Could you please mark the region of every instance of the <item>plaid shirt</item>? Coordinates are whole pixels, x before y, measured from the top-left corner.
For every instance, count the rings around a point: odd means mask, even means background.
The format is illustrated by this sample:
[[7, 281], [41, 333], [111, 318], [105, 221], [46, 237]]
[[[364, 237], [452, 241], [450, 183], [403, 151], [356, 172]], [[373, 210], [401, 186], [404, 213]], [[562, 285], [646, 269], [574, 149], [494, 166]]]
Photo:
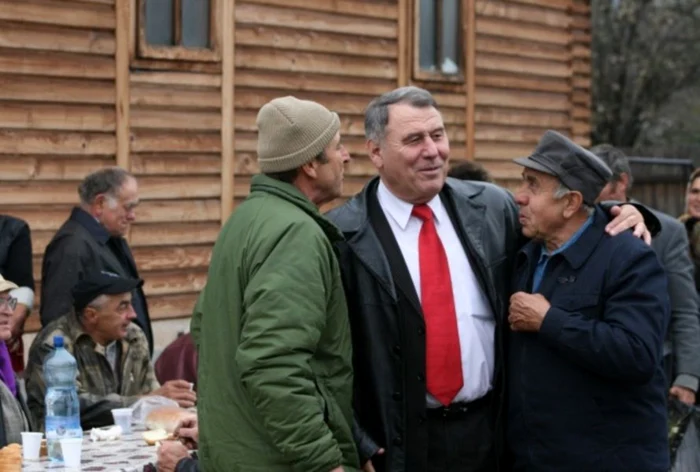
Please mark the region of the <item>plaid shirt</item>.
[[118, 341], [120, 349], [118, 372], [114, 372], [105, 354], [105, 347], [96, 343], [82, 328], [74, 312], [61, 317], [44, 327], [34, 340], [30, 349], [27, 367], [25, 372], [28, 406], [36, 426], [44, 430], [44, 400], [46, 388], [43, 376], [43, 364], [47, 355], [53, 351], [53, 337], [61, 334], [64, 338], [64, 346], [76, 359], [78, 367], [77, 386], [80, 402], [81, 422], [83, 429], [114, 424], [110, 409], [130, 406], [142, 396], [159, 388], [150, 359], [148, 343], [141, 329], [133, 323], [129, 325], [126, 337]]

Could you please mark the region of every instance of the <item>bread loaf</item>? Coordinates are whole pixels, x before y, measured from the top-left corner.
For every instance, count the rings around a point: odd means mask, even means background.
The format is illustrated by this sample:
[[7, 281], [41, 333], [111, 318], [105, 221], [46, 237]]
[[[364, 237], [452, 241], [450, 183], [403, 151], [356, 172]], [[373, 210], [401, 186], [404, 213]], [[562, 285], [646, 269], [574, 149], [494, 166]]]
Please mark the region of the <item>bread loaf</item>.
[[0, 470], [4, 472], [21, 472], [22, 464], [22, 449], [20, 445], [16, 443], [11, 443], [0, 450]]
[[148, 445], [154, 445], [158, 442], [163, 441], [172, 437], [165, 430], [161, 429], [145, 431], [142, 435], [144, 439]]
[[145, 423], [146, 428], [150, 430], [156, 430], [163, 429], [167, 434], [172, 434], [182, 418], [188, 415], [188, 411], [182, 408], [176, 407], [160, 407], [154, 409], [149, 412], [146, 418]]

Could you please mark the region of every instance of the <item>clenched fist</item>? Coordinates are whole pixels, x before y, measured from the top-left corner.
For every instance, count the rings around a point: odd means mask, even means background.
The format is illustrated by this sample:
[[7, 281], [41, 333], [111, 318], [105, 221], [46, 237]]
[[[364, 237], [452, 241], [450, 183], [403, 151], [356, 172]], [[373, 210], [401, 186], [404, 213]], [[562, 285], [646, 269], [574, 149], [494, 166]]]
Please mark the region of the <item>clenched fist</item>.
[[510, 326], [513, 331], [537, 332], [539, 331], [545, 316], [551, 305], [541, 294], [531, 294], [523, 292], [517, 292], [511, 296], [510, 301], [508, 320]]

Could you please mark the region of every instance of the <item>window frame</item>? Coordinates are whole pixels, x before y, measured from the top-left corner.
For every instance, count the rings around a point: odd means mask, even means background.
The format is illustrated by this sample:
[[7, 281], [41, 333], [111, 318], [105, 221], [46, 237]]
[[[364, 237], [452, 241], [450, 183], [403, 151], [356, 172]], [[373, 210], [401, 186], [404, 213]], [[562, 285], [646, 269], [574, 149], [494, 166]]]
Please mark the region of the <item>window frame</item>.
[[[411, 10], [410, 15], [412, 30], [412, 34], [410, 34], [411, 44], [412, 79], [418, 81], [451, 83], [456, 84], [464, 84], [466, 80], [466, 69], [465, 52], [467, 48], [466, 41], [467, 36], [466, 32], [465, 15], [467, 8], [465, 2], [474, 0], [458, 0], [459, 10], [458, 15], [459, 19], [457, 44], [459, 53], [458, 64], [459, 74], [446, 74], [439, 70], [431, 71], [420, 68], [420, 28], [421, 24], [420, 11], [420, 0], [414, 0], [409, 3]], [[437, 65], [442, 64], [442, 24], [442, 0], [435, 0], [436, 8], [436, 51]]]
[[[148, 44], [146, 40], [146, 28], [145, 13], [147, 0], [137, 0], [136, 31], [137, 38], [136, 45], [136, 56], [140, 59], [147, 59], [196, 62], [221, 62], [221, 53], [220, 0], [210, 0], [209, 19], [209, 48], [192, 48], [179, 45], [168, 46]], [[176, 14], [173, 16], [175, 24], [174, 30], [175, 42], [180, 42], [182, 0], [173, 0], [173, 9]]]

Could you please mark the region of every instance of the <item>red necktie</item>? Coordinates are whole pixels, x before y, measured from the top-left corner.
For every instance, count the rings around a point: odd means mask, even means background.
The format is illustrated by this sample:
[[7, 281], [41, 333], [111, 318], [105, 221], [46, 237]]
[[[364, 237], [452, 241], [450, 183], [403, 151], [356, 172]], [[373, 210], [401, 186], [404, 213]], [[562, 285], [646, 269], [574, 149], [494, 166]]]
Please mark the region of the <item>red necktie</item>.
[[419, 236], [419, 254], [421, 289], [421, 302], [426, 328], [426, 348], [427, 390], [444, 405], [448, 405], [463, 386], [460, 344], [458, 332], [455, 307], [447, 256], [436, 230], [432, 211], [426, 204], [414, 206], [412, 214], [423, 221]]

